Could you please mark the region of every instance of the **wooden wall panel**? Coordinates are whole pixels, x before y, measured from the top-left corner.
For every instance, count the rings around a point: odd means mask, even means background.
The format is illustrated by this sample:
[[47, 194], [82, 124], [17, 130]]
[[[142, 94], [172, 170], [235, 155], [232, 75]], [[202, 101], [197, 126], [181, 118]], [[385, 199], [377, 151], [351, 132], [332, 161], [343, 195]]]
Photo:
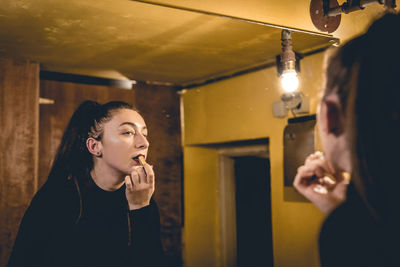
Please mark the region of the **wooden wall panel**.
[[53, 159], [61, 140], [64, 131], [73, 113], [80, 104], [86, 100], [93, 100], [102, 104], [111, 101], [123, 101], [128, 103], [134, 105], [135, 94], [133, 90], [129, 90], [109, 87], [105, 86], [91, 85], [56, 81], [40, 80], [40, 97], [54, 100], [55, 104], [44, 104], [40, 105], [40, 136], [39, 149], [40, 153], [39, 170], [39, 185], [42, 185], [47, 179]]
[[31, 62], [17, 62], [12, 60], [4, 59], [0, 61], [0, 183], [0, 266], [5, 266], [6, 264], [14, 242], [20, 221], [36, 190], [38, 185], [38, 129], [39, 107], [39, 65]]
[[170, 262], [170, 266], [179, 266], [181, 259], [181, 237], [182, 215], [182, 176], [181, 172], [182, 156], [181, 140], [180, 119], [180, 103], [179, 96], [174, 88], [163, 86], [151, 86], [139, 83], [135, 86], [136, 94], [136, 106], [146, 121], [149, 131], [149, 137], [150, 145], [148, 162], [153, 165], [156, 176], [156, 187], [155, 198], [160, 209], [162, 227], [161, 229], [164, 248]]

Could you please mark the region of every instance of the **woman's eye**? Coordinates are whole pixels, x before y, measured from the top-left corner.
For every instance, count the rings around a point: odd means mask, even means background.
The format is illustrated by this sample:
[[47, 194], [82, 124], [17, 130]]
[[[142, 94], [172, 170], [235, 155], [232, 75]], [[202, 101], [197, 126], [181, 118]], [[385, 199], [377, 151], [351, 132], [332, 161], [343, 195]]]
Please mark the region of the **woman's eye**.
[[127, 135], [134, 135], [135, 133], [131, 131], [128, 131], [123, 134]]

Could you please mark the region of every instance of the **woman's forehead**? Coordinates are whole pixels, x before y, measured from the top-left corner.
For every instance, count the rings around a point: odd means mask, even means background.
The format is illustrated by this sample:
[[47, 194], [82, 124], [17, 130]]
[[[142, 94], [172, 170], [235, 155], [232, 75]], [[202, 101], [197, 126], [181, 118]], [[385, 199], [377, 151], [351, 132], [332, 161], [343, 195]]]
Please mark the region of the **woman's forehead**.
[[129, 109], [122, 109], [117, 111], [113, 114], [112, 118], [109, 122], [118, 127], [124, 125], [134, 125], [139, 128], [143, 128], [146, 127], [145, 121], [144, 120], [142, 116], [137, 112], [133, 110]]

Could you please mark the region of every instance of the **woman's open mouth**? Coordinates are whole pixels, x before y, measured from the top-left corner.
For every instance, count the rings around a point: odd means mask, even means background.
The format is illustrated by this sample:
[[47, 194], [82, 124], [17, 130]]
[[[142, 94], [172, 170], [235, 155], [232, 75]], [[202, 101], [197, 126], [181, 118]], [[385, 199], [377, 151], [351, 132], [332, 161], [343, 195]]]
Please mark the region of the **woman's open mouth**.
[[144, 155], [142, 154], [138, 154], [138, 155], [132, 158], [136, 163], [140, 164], [139, 157], [139, 156], [143, 156], [144, 158]]

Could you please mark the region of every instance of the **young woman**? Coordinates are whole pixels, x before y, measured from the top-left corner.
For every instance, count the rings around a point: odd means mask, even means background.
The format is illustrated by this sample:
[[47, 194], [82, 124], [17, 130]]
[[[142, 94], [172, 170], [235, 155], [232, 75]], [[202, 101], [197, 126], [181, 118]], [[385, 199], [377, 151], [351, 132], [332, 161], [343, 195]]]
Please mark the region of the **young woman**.
[[155, 183], [153, 168], [147, 163], [140, 164], [139, 156], [146, 157], [149, 145], [145, 121], [133, 107], [123, 102], [112, 102], [102, 105], [92, 101], [86, 101], [80, 105], [73, 115], [64, 134], [47, 181], [34, 197], [22, 220], [12, 253], [7, 267], [36, 266], [160, 266], [163, 255], [160, 237], [160, 222], [158, 209], [152, 198]]
[[[400, 176], [398, 171], [400, 144], [400, 77], [400, 54], [398, 50], [400, 43], [398, 32], [400, 28], [400, 15], [388, 14], [372, 24], [367, 33], [350, 41], [335, 52], [328, 63], [326, 75], [326, 85], [318, 114], [318, 122], [324, 154], [316, 153], [308, 157], [304, 165], [299, 168], [294, 183], [294, 187], [328, 215], [322, 227], [319, 241], [322, 266], [400, 266], [400, 259], [397, 255], [400, 248], [399, 242], [400, 210]], [[350, 184], [345, 173], [351, 174]], [[326, 177], [333, 176], [335, 181]]]

